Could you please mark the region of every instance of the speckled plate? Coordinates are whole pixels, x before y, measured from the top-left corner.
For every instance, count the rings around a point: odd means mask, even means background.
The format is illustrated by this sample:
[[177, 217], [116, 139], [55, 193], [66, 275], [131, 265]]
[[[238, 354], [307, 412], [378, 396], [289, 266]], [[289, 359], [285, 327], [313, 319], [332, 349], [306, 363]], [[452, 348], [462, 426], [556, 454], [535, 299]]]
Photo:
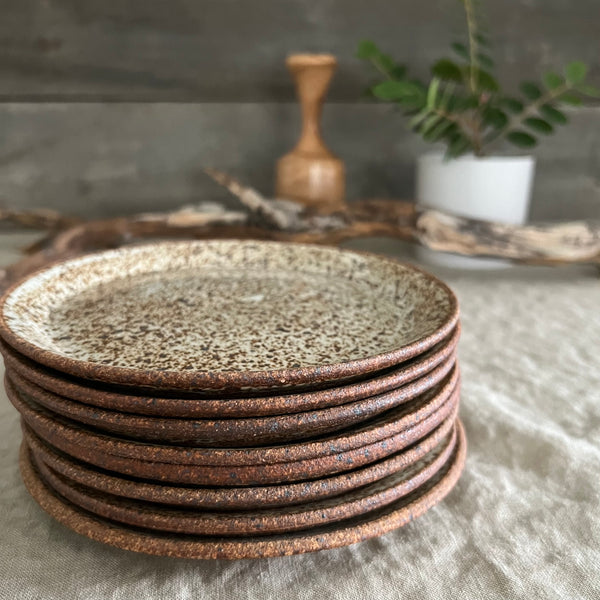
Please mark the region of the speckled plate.
[[30, 407], [24, 408], [22, 413], [26, 428], [33, 430], [43, 441], [80, 460], [109, 471], [136, 478], [185, 485], [215, 487], [263, 486], [301, 481], [326, 477], [360, 468], [388, 457], [420, 441], [456, 412], [458, 407], [458, 389], [446, 402], [426, 418], [383, 439], [344, 451], [308, 459], [292, 460], [283, 463], [221, 466], [164, 463], [117, 456], [94, 446], [72, 443], [71, 436], [72, 430], [67, 429], [61, 418], [50, 419]]
[[302, 530], [362, 515], [370, 511], [379, 509], [412, 492], [432, 478], [448, 462], [454, 447], [454, 437], [430, 451], [414, 465], [392, 474], [377, 482], [339, 496], [293, 507], [250, 511], [225, 512], [205, 511], [164, 507], [151, 503], [128, 500], [87, 488], [55, 472], [44, 463], [33, 458], [34, 463], [44, 482], [69, 501], [99, 516], [132, 526], [161, 531], [199, 535], [223, 536], [262, 535]]
[[17, 390], [9, 379], [5, 377], [5, 386], [8, 398], [30, 424], [35, 422], [47, 429], [50, 443], [60, 447], [52, 438], [60, 439], [74, 447], [79, 447], [120, 457], [180, 465], [243, 466], [280, 463], [317, 458], [350, 450], [384, 439], [418, 423], [438, 410], [453, 394], [458, 395], [459, 372], [456, 365], [443, 381], [414, 400], [389, 411], [363, 424], [335, 434], [296, 443], [249, 448], [207, 448], [145, 443], [101, 433], [51, 412], [37, 404], [27, 393]]
[[280, 507], [312, 502], [339, 495], [380, 480], [416, 463], [451, 435], [456, 414], [452, 413], [440, 426], [413, 446], [380, 461], [349, 472], [325, 478], [284, 485], [221, 488], [223, 487], [188, 486], [179, 487], [149, 482], [113, 474], [72, 458], [42, 441], [34, 432], [24, 426], [23, 433], [29, 447], [35, 456], [58, 473], [86, 487], [117, 496], [143, 501], [182, 507], [209, 510], [233, 510]]
[[154, 395], [144, 395], [142, 391], [135, 395], [117, 391], [112, 387], [89, 381], [81, 381], [40, 365], [21, 355], [0, 340], [0, 349], [7, 367], [46, 390], [81, 403], [121, 412], [171, 418], [232, 418], [255, 417], [288, 414], [322, 409], [356, 401], [392, 391], [425, 375], [449, 359], [455, 352], [460, 335], [460, 322], [450, 335], [430, 350], [408, 361], [397, 367], [393, 367], [374, 377], [347, 385], [332, 388], [293, 394], [262, 397], [220, 398], [158, 397]]
[[396, 390], [354, 402], [320, 410], [278, 416], [211, 420], [146, 417], [101, 409], [70, 400], [44, 390], [8, 368], [7, 376], [17, 390], [26, 394], [38, 403], [51, 411], [104, 432], [148, 442], [163, 442], [212, 447], [226, 446], [231, 447], [248, 447], [293, 441], [326, 434], [355, 425], [410, 401], [437, 385], [453, 369], [454, 361], [454, 356], [425, 376]]
[[247, 241], [199, 241], [195, 242], [167, 242], [123, 248], [77, 258], [44, 269], [9, 289], [0, 303], [0, 335], [15, 349], [43, 365], [83, 378], [130, 385], [189, 390], [285, 389], [353, 378], [387, 368], [425, 352], [446, 337], [458, 321], [458, 301], [448, 287], [430, 274], [387, 258], [320, 246]]
[[61, 497], [43, 482], [31, 461], [26, 445], [22, 446], [20, 457], [21, 474], [26, 487], [41, 508], [65, 526], [85, 536], [120, 548], [143, 553], [175, 557], [199, 559], [233, 559], [271, 557], [303, 553], [349, 545], [378, 536], [405, 525], [421, 515], [444, 498], [457, 482], [463, 469], [466, 455], [466, 442], [463, 429], [458, 423], [458, 442], [452, 458], [435, 476], [413, 493], [383, 508], [352, 519], [300, 532], [257, 537], [235, 538], [224, 538], [220, 536], [196, 536], [181, 534], [168, 534], [124, 526], [96, 516], [78, 507]]

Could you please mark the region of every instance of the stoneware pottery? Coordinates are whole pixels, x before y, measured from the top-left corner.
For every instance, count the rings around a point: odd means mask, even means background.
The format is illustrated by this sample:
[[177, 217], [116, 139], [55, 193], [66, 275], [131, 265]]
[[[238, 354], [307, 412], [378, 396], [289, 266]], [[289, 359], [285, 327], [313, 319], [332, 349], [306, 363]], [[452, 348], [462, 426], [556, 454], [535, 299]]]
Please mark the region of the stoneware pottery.
[[291, 390], [331, 382], [341, 382], [388, 368], [419, 355], [444, 340], [457, 323], [459, 305], [447, 285], [425, 272], [383, 257], [318, 246], [248, 241], [200, 241], [192, 242], [163, 242], [140, 246], [131, 246], [65, 261], [35, 273], [5, 292], [0, 305], [0, 334], [11, 347], [39, 363], [74, 376], [112, 383], [175, 390]]
[[383, 460], [349, 472], [321, 479], [283, 485], [221, 488], [217, 487], [179, 487], [153, 483], [119, 476], [95, 468], [52, 448], [31, 431], [24, 428], [23, 433], [28, 446], [38, 462], [42, 461], [54, 471], [79, 484], [106, 493], [131, 499], [183, 507], [216, 510], [243, 510], [259, 508], [286, 506], [316, 501], [335, 496], [375, 482], [414, 464], [441, 443], [451, 442], [445, 439], [456, 435], [453, 426], [456, 414], [452, 413], [444, 422], [431, 433], [410, 448], [395, 454]]
[[414, 492], [384, 507], [347, 520], [298, 532], [263, 536], [225, 538], [221, 536], [202, 536], [156, 532], [141, 528], [133, 528], [104, 519], [78, 507], [62, 497], [43, 482], [32, 463], [26, 444], [22, 445], [20, 460], [22, 478], [29, 492], [41, 507], [54, 518], [69, 528], [90, 538], [124, 549], [152, 554], [195, 559], [230, 559], [253, 558], [288, 555], [314, 551], [348, 545], [380, 535], [410, 522], [443, 499], [453, 487], [461, 474], [464, 465], [466, 444], [463, 431], [459, 424], [458, 443], [451, 459], [437, 474]]
[[68, 500], [84, 509], [102, 517], [137, 527], [163, 531], [196, 535], [220, 535], [224, 536], [261, 535], [272, 533], [284, 533], [308, 528], [358, 516], [383, 507], [416, 490], [435, 475], [448, 462], [455, 444], [446, 443], [437, 447], [415, 464], [374, 483], [337, 497], [292, 507], [266, 510], [235, 512], [223, 512], [188, 510], [164, 507], [150, 503], [128, 500], [87, 488], [64, 477], [34, 458], [34, 463], [44, 482]]
[[427, 352], [371, 378], [343, 386], [300, 393], [262, 397], [228, 398], [204, 398], [162, 397], [140, 393], [135, 395], [115, 391], [114, 387], [70, 377], [42, 366], [19, 354], [0, 340], [0, 351], [8, 368], [44, 389], [59, 395], [85, 404], [122, 412], [164, 417], [199, 418], [231, 418], [254, 417], [288, 414], [321, 409], [348, 403], [392, 391], [425, 375], [449, 359], [455, 351], [460, 335], [459, 322], [450, 335]]
[[458, 409], [458, 392], [455, 392], [440, 408], [423, 420], [384, 439], [342, 452], [309, 459], [271, 464], [260, 464], [241, 466], [212, 466], [166, 463], [116, 456], [107, 452], [93, 444], [88, 445], [73, 443], [71, 433], [59, 416], [54, 421], [29, 408], [23, 408], [23, 417], [28, 428], [34, 431], [43, 441], [73, 457], [101, 468], [128, 476], [174, 484], [236, 487], [246, 485], [261, 486], [321, 478], [356, 469], [388, 457], [420, 441]]
[[211, 420], [146, 417], [91, 407], [62, 397], [42, 389], [7, 368], [7, 376], [15, 388], [51, 411], [102, 431], [148, 442], [156, 441], [197, 446], [243, 446], [247, 447], [286, 442], [325, 434], [360, 423], [414, 399], [440, 382], [453, 367], [453, 360], [449, 360], [421, 378], [396, 390], [355, 402], [320, 410], [285, 415], [239, 419], [229, 419]]
[[314, 439], [283, 445], [277, 445], [252, 448], [221, 448], [167, 445], [146, 443], [101, 433], [55, 414], [40, 406], [27, 393], [17, 390], [11, 381], [5, 376], [5, 386], [9, 399], [29, 424], [29, 419], [49, 424], [49, 433], [56, 437], [62, 436], [71, 443], [117, 456], [166, 463], [196, 465], [235, 466], [279, 463], [320, 457], [361, 447], [366, 444], [381, 440], [420, 422], [441, 407], [453, 393], [458, 394], [458, 370], [456, 366], [443, 381], [414, 400], [389, 411], [365, 423], [345, 431]]

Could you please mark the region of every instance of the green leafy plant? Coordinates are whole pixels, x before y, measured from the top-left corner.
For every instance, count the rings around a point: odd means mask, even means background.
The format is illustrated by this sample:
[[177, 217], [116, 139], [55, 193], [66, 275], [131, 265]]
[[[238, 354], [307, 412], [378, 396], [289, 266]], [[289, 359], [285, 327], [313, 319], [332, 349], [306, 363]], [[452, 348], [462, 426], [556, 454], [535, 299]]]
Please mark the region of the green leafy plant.
[[432, 79], [427, 84], [411, 76], [406, 66], [399, 64], [369, 39], [359, 43], [357, 56], [373, 65], [384, 78], [368, 89], [370, 95], [381, 100], [395, 103], [409, 119], [410, 128], [421, 135], [427, 142], [440, 142], [446, 144], [446, 157], [453, 158], [469, 152], [482, 157], [502, 139], [520, 148], [531, 148], [537, 144], [539, 136], [552, 134], [557, 126], [565, 125], [568, 120], [562, 109], [563, 105], [581, 105], [586, 97], [600, 97], [600, 91], [586, 81], [587, 69], [585, 64], [577, 61], [567, 65], [563, 73], [547, 72], [540, 83], [529, 81], [521, 83], [519, 96], [505, 94], [494, 74], [495, 66], [487, 33], [482, 25], [481, 0], [459, 0], [465, 9], [468, 39], [467, 43], [456, 42], [451, 45], [453, 58], [440, 58], [431, 68]]

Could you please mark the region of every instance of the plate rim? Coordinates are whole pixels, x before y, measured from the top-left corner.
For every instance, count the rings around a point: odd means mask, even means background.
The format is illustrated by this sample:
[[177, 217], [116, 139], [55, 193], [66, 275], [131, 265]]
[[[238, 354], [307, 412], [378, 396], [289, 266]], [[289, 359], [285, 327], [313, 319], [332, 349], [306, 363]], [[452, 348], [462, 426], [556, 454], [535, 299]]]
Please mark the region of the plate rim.
[[[22, 479], [28, 492], [43, 511], [69, 529], [96, 541], [128, 550], [149, 554], [191, 559], [230, 559], [275, 557], [298, 554], [346, 546], [379, 536], [410, 523], [442, 500], [454, 488], [464, 469], [467, 449], [465, 433], [461, 421], [457, 418], [458, 444], [449, 469], [434, 485], [412, 501], [395, 509], [389, 509], [383, 514], [354, 525], [341, 522], [338, 527], [332, 526], [325, 531], [317, 530], [272, 536], [261, 539], [239, 539], [226, 540], [222, 538], [204, 539], [198, 536], [187, 536], [172, 534], [151, 534], [145, 530], [128, 528], [94, 516], [63, 501], [40, 480], [28, 459], [27, 445], [22, 444], [19, 456], [19, 463]], [[109, 540], [105, 539], [108, 533], [113, 533]]]
[[[101, 408], [74, 401], [44, 389], [7, 367], [5, 375], [17, 392], [23, 392], [49, 411], [111, 436], [139, 439], [149, 443], [206, 446], [250, 447], [289, 442], [300, 442], [305, 438], [331, 434], [351, 426], [357, 426], [388, 411], [417, 400], [422, 395], [441, 383], [456, 369], [457, 357], [453, 352], [447, 360], [419, 378], [391, 391], [335, 406], [289, 414], [249, 417], [217, 419], [165, 417], [139, 415]], [[195, 433], [199, 438], [184, 440], [182, 433], [191, 438]], [[247, 439], [252, 439], [252, 444], [243, 443]], [[286, 426], [277, 429], [282, 422]], [[327, 421], [326, 425], [317, 427]]]
[[[405, 407], [398, 407], [354, 427], [317, 438], [297, 441], [290, 444], [275, 444], [267, 446], [240, 448], [220, 448], [185, 446], [137, 441], [101, 432], [56, 414], [28, 399], [24, 399], [21, 392], [5, 377], [5, 387], [9, 400], [27, 421], [33, 420], [44, 423], [53, 423], [52, 433], [57, 436], [57, 423], [61, 430], [72, 432], [71, 439], [86, 438], [88, 447], [92, 442], [105, 453], [117, 457], [169, 465], [240, 466], [283, 464], [333, 455], [362, 447], [367, 443], [383, 440], [407, 429], [418, 426], [449, 403], [459, 403], [461, 391], [460, 367], [456, 362], [450, 373], [436, 386], [426, 393], [429, 397], [425, 402], [398, 417], [395, 412], [407, 411]], [[148, 455], [152, 448], [153, 456]]]
[[[115, 473], [106, 472], [91, 464], [71, 456], [45, 442], [30, 428], [22, 428], [23, 436], [32, 452], [41, 455], [41, 459], [55, 470], [87, 487], [122, 497], [168, 505], [215, 510], [232, 510], [263, 506], [290, 506], [312, 501], [322, 496], [321, 481], [335, 482], [330, 493], [331, 497], [376, 481], [382, 478], [377, 472], [382, 464], [386, 473], [389, 464], [397, 465], [399, 469], [410, 466], [439, 444], [452, 432], [457, 415], [453, 413], [437, 427], [414, 444], [374, 463], [368, 464], [353, 471], [328, 475], [321, 479], [272, 485], [232, 488], [200, 486], [196, 489], [166, 482], [156, 483], [149, 481], [124, 478]], [[174, 502], [172, 496], [179, 490], [185, 495], [191, 493], [196, 499]], [[248, 490], [260, 490], [257, 498], [250, 501]], [[286, 499], [273, 501], [273, 488], [278, 488], [278, 497]], [[229, 498], [233, 494], [235, 499]], [[158, 496], [154, 493], [156, 488]]]
[[[431, 479], [452, 460], [458, 437], [455, 424], [453, 432], [413, 464], [388, 475], [382, 479], [328, 498], [318, 498], [310, 502], [280, 507], [245, 509], [210, 510], [175, 507], [115, 496], [104, 491], [90, 489], [56, 472], [30, 450], [30, 456], [45, 483], [72, 503], [101, 517], [131, 526], [152, 530], [197, 535], [222, 535], [226, 537], [235, 536], [235, 529], [242, 535], [269, 533], [286, 533], [308, 529], [323, 524], [327, 524], [365, 515], [370, 511], [382, 508], [411, 493]], [[396, 495], [393, 499], [383, 500], [384, 504], [373, 506], [379, 498], [388, 494]], [[162, 513], [162, 524], [152, 523], [153, 513]], [[343, 508], [355, 512], [342, 516], [336, 515], [336, 509]], [[170, 529], [169, 521], [172, 517], [179, 528]], [[107, 512], [103, 514], [93, 509], [94, 505]], [[108, 514], [115, 508], [120, 517]], [[126, 518], [141, 519], [137, 523], [127, 521]], [[391, 485], [388, 481], [405, 476]], [[89, 506], [80, 503], [81, 497]], [[214, 527], [215, 531], [209, 532], [210, 527]], [[185, 530], [190, 527], [196, 531]]]
[[[100, 408], [133, 414], [189, 419], [264, 417], [298, 413], [338, 406], [388, 392], [401, 386], [407, 385], [429, 374], [456, 353], [461, 334], [461, 324], [459, 320], [449, 335], [422, 355], [413, 358], [413, 363], [405, 366], [400, 375], [400, 381], [392, 380], [399, 374], [386, 371], [371, 378], [361, 380], [336, 387], [264, 396], [218, 397], [191, 397], [183, 398], [147, 395], [143, 390], [138, 394], [85, 386], [83, 381], [61, 379], [59, 372], [44, 372], [48, 367], [34, 362], [28, 357], [21, 355], [0, 338], [0, 353], [11, 368], [29, 381], [48, 391], [72, 400]], [[390, 385], [380, 383], [390, 378]], [[282, 402], [282, 407], [273, 406]], [[126, 406], [118, 404], [124, 401]], [[187, 407], [183, 411], [181, 405]], [[432, 353], [423, 360], [428, 353]]]
[[[450, 287], [436, 276], [416, 266], [377, 253], [351, 250], [314, 244], [296, 244], [274, 241], [244, 240], [197, 240], [193, 241], [166, 241], [122, 247], [58, 261], [29, 274], [9, 287], [0, 298], [0, 336], [12, 347], [35, 361], [55, 369], [81, 378], [128, 385], [153, 387], [161, 389], [199, 389], [238, 390], [246, 387], [272, 389], [315, 382], [332, 381], [372, 373], [400, 363], [422, 353], [445, 338], [455, 325], [459, 317], [458, 300]], [[131, 367], [123, 367], [74, 359], [51, 351], [34, 344], [13, 331], [6, 320], [5, 306], [12, 293], [27, 282], [52, 269], [93, 257], [100, 258], [125, 252], [130, 249], [166, 246], [206, 245], [210, 244], [255, 245], [274, 247], [287, 246], [303, 249], [326, 249], [336, 252], [361, 256], [389, 263], [418, 273], [443, 290], [449, 301], [448, 314], [441, 326], [428, 335], [394, 350], [367, 357], [323, 365], [253, 371], [161, 371]]]

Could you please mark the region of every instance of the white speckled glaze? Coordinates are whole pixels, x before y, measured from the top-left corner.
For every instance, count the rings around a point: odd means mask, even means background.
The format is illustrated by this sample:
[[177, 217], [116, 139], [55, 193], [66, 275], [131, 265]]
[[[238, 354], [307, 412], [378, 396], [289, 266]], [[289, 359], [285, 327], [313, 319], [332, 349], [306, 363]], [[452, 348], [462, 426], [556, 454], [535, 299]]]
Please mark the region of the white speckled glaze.
[[228, 385], [268, 387], [363, 374], [395, 364], [427, 350], [445, 336], [456, 323], [458, 310], [452, 291], [434, 277], [390, 259], [326, 247], [263, 242], [199, 241], [195, 242], [166, 242], [118, 249], [67, 261], [38, 272], [8, 291], [1, 306], [0, 332], [8, 343], [34, 360], [74, 375], [116, 382], [162, 386], [221, 387]]

